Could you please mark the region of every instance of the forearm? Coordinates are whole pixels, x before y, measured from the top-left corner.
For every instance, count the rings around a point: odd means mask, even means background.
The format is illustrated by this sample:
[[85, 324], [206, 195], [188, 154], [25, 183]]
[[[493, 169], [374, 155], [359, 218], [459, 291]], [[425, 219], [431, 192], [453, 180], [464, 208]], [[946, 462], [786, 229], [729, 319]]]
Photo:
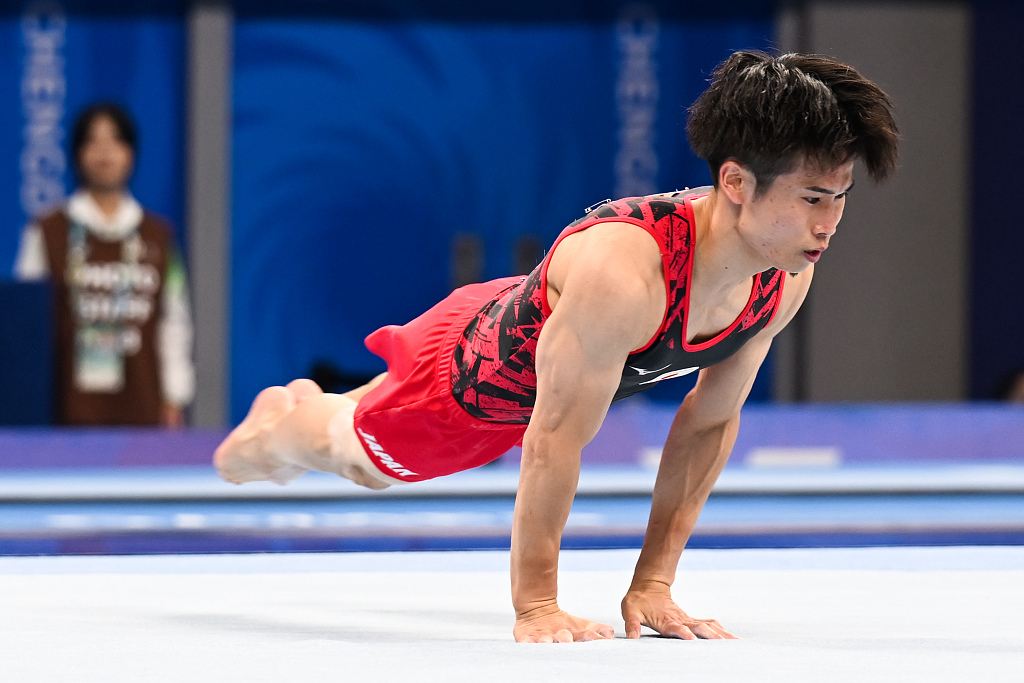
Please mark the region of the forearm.
[[519, 486], [516, 500], [512, 534], [511, 559], [512, 600], [518, 617], [537, 611], [542, 611], [556, 606], [558, 557], [561, 537], [571, 506], [579, 476], [580, 454], [578, 449], [560, 448], [549, 439], [535, 438], [528, 433], [524, 446]]
[[684, 406], [677, 416], [667, 441], [656, 481], [649, 524], [633, 580], [633, 588], [654, 583], [669, 586], [673, 583], [679, 559], [701, 511], [731, 452], [739, 426], [739, 415], [725, 421], [694, 427]]

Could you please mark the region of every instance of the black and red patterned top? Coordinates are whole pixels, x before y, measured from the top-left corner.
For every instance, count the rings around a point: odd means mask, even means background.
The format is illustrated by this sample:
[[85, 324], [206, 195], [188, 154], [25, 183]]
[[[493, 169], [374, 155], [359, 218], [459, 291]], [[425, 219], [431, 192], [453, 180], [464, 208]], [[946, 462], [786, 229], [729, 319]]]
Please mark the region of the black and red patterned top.
[[551, 255], [563, 238], [602, 222], [629, 222], [647, 230], [660, 245], [666, 279], [667, 303], [663, 324], [648, 344], [628, 356], [613, 402], [650, 388], [658, 382], [714, 365], [728, 358], [769, 323], [780, 304], [786, 274], [773, 268], [756, 275], [746, 308], [729, 327], [711, 339], [697, 344], [688, 344], [684, 336], [693, 263], [694, 217], [691, 200], [706, 195], [711, 188], [699, 188], [666, 195], [626, 199], [602, 204], [565, 229], [540, 265], [517, 284], [512, 284], [484, 306], [465, 328], [454, 352], [451, 373], [452, 396], [468, 413], [484, 421], [525, 425], [530, 419], [536, 399], [535, 353], [540, 332], [551, 311], [547, 301], [546, 274]]

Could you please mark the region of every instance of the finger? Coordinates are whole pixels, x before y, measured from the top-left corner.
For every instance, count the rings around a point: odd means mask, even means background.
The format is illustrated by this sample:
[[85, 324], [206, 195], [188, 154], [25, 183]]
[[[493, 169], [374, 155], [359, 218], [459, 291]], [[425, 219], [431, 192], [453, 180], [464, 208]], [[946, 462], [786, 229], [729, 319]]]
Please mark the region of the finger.
[[554, 641], [553, 637], [549, 635], [545, 635], [540, 637], [534, 642], [543, 643], [553, 643]]
[[588, 642], [600, 639], [602, 637], [595, 631], [590, 629], [587, 629], [573, 633], [573, 635], [575, 642]]
[[614, 638], [614, 630], [609, 627], [605, 627], [595, 624], [590, 627], [574, 635], [577, 641], [590, 641]]
[[596, 635], [598, 639], [605, 639], [614, 638], [614, 628], [608, 625], [591, 621], [587, 621], [583, 631], [588, 631]]
[[561, 629], [555, 633], [554, 638], [555, 642], [564, 643], [569, 643], [574, 642], [574, 638], [572, 632], [567, 629]]
[[722, 627], [716, 624], [712, 627], [725, 639], [739, 639], [739, 637], [726, 630]]
[[686, 626], [682, 624], [671, 624], [664, 629], [658, 629], [663, 636], [668, 636], [686, 640], [692, 640], [697, 639], [697, 636]]
[[516, 639], [516, 643], [535, 643], [537, 642], [535, 638], [531, 636], [523, 636]]
[[625, 619], [625, 626], [626, 634], [628, 639], [639, 639], [641, 632], [641, 620], [639, 616], [632, 616]]
[[724, 639], [724, 636], [717, 631], [711, 624], [705, 623], [698, 623], [690, 626], [690, 631], [700, 638], [705, 639]]
[[711, 627], [725, 639], [739, 639], [738, 637], [728, 631], [715, 619], [708, 619], [706, 620], [699, 620], [703, 623]]

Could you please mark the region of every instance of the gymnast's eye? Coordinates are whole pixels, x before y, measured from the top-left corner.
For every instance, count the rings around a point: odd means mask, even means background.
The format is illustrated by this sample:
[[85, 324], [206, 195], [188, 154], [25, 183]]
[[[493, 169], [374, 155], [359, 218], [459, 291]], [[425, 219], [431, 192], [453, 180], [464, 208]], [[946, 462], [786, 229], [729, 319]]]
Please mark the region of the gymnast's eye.
[[810, 204], [813, 205], [818, 204], [820, 201], [820, 197], [804, 197], [805, 201]]

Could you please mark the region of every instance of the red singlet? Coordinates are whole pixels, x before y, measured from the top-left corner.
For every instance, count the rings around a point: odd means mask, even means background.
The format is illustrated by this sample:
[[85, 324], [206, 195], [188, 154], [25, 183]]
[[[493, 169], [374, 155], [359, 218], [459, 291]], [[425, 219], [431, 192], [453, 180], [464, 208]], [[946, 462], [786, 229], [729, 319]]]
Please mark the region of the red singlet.
[[706, 342], [691, 345], [683, 338], [689, 298], [694, 230], [691, 199], [708, 193], [705, 188], [666, 196], [627, 199], [604, 204], [564, 230], [541, 264], [529, 276], [507, 278], [461, 288], [407, 325], [382, 327], [365, 339], [368, 348], [388, 363], [388, 377], [358, 403], [354, 423], [357, 433], [372, 461], [385, 474], [407, 481], [421, 481], [489, 463], [523, 440], [536, 397], [535, 350], [542, 327], [551, 312], [546, 299], [546, 274], [552, 253], [564, 237], [603, 222], [629, 222], [646, 230], [660, 245], [666, 279], [667, 304], [662, 326], [646, 346], [628, 356], [614, 401], [650, 388], [660, 381], [684, 375], [728, 358], [769, 323], [781, 302], [784, 274], [774, 268], [754, 276], [747, 307], [727, 329]]

